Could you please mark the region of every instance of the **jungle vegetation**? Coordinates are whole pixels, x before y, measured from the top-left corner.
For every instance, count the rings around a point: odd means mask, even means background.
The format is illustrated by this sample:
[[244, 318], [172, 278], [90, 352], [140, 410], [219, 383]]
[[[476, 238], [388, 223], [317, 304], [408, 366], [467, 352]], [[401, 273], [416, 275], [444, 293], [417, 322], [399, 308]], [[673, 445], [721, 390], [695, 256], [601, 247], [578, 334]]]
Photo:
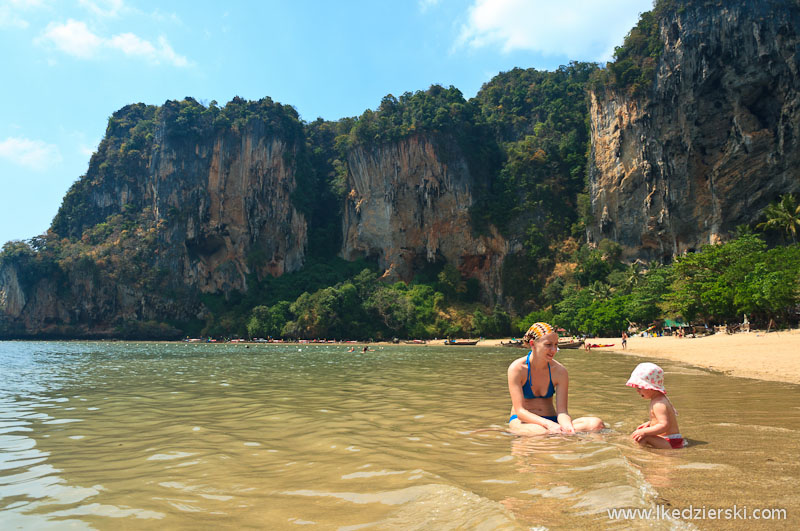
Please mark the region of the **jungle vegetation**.
[[[303, 122], [294, 108], [266, 98], [251, 102], [237, 97], [223, 106], [187, 98], [160, 106], [129, 105], [110, 116], [106, 133], [86, 172], [68, 191], [48, 233], [26, 241], [7, 242], [0, 253], [0, 263], [16, 264], [22, 287], [31, 289], [43, 278], [62, 296], [69, 297], [68, 285], [77, 277], [94, 279], [98, 286], [128, 285], [132, 290], [163, 294], [167, 299], [187, 304], [203, 303], [204, 316], [180, 322], [116, 322], [119, 337], [194, 336], [379, 339], [517, 335], [535, 320], [547, 320], [573, 333], [608, 334], [669, 317], [714, 324], [750, 316], [751, 322], [796, 323], [800, 301], [800, 253], [797, 242], [800, 208], [794, 195], [783, 196], [765, 210], [762, 221], [752, 228], [742, 227], [736, 239], [676, 258], [671, 264], [622, 263], [620, 246], [606, 240], [593, 247], [582, 242], [586, 226], [592, 222], [586, 179], [590, 146], [587, 90], [608, 87], [640, 93], [650, 85], [662, 46], [658, 37], [658, 20], [665, 12], [712, 0], [658, 0], [652, 12], [644, 12], [608, 65], [574, 62], [550, 72], [516, 68], [496, 76], [468, 101], [456, 87], [432, 86], [426, 90], [384, 96], [377, 108], [343, 120]], [[248, 291], [202, 295], [187, 288], [154, 260], [171, 219], [186, 214], [176, 209], [155, 220], [138, 202], [144, 193], [134, 193], [123, 207], [96, 208], [91, 195], [124, 185], [135, 190], [166, 137], [173, 144], [190, 146], [219, 134], [236, 137], [249, 128], [260, 128], [292, 146], [298, 186], [291, 202], [308, 219], [308, 258], [303, 270], [276, 278], [247, 278]], [[520, 250], [506, 257], [502, 273], [504, 300], [489, 306], [475, 279], [462, 278], [454, 264], [431, 263], [409, 283], [386, 283], [370, 261], [347, 262], [336, 256], [342, 244], [340, 221], [347, 191], [348, 155], [356, 147], [375, 147], [420, 134], [436, 142], [439, 156], [465, 158], [478, 187], [469, 230], [484, 235], [493, 226], [507, 238], [520, 243]], [[163, 139], [157, 135], [157, 124], [163, 124]]]

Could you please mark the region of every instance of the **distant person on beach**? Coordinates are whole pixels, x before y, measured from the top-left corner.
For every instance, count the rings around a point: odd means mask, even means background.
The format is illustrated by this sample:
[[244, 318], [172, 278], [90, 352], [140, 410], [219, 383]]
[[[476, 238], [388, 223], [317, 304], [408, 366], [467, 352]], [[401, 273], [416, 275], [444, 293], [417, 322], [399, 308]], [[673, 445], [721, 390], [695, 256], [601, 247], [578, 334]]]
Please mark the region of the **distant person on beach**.
[[677, 412], [667, 397], [664, 385], [664, 372], [660, 367], [652, 363], [641, 363], [634, 370], [626, 385], [637, 389], [638, 394], [642, 397], [650, 400], [649, 409], [650, 420], [642, 424], [631, 434], [631, 438], [642, 446], [649, 446], [660, 449], [675, 449], [684, 447], [686, 444], [679, 430], [677, 420]]
[[626, 332], [623, 331], [622, 334], [622, 339], [621, 341], [623, 350], [627, 349], [626, 348], [628, 336]]
[[558, 336], [552, 327], [546, 323], [539, 322], [532, 325], [523, 337], [523, 342], [531, 347], [527, 355], [513, 361], [508, 368], [508, 386], [512, 403], [511, 415], [509, 421], [509, 430], [516, 435], [537, 435], [551, 433], [573, 434], [578, 431], [598, 431], [605, 427], [603, 421], [596, 417], [583, 417], [572, 420], [568, 412], [568, 373], [565, 367], [553, 359], [558, 350]]

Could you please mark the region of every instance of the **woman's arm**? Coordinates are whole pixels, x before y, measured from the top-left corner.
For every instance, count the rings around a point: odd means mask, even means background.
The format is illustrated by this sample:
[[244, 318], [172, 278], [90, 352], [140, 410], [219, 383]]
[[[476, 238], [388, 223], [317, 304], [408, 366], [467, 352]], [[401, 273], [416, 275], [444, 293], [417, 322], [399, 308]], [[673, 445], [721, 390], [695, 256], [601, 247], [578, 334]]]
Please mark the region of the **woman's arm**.
[[575, 433], [571, 418], [568, 412], [568, 371], [561, 365], [557, 371], [557, 377], [554, 382], [556, 393], [556, 410], [559, 424], [566, 433]]

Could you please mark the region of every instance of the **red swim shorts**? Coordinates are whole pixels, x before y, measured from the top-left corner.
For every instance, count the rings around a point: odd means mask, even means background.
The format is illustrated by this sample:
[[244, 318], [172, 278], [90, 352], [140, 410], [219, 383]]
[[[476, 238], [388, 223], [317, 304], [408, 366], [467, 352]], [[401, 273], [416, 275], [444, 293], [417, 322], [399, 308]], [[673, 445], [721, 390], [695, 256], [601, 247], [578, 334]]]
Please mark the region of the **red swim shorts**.
[[675, 449], [679, 449], [684, 447], [687, 444], [681, 434], [674, 434], [666, 436], [659, 436], [666, 440], [670, 443], [671, 448]]

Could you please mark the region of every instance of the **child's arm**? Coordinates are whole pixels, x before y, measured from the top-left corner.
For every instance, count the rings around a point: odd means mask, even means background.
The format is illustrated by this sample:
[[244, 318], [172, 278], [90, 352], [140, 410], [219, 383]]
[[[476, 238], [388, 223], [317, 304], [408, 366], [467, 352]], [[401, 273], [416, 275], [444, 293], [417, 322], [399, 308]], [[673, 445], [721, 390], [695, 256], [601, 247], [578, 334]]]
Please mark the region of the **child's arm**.
[[667, 405], [662, 402], [657, 402], [651, 406], [651, 412], [655, 418], [655, 422], [648, 422], [648, 426], [638, 428], [631, 434], [631, 438], [637, 442], [649, 435], [660, 435], [666, 433], [669, 423], [669, 419]]

